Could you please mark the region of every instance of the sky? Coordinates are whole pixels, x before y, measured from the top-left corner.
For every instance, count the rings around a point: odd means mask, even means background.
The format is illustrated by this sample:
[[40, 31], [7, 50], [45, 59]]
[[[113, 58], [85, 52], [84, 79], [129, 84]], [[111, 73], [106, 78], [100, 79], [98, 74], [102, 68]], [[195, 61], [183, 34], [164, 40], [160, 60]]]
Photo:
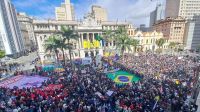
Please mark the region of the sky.
[[[159, 1], [163, 2], [165, 0], [70, 0], [73, 5], [75, 9], [75, 15], [76, 19], [82, 19], [84, 15], [90, 11], [92, 5], [99, 5], [103, 7], [107, 10], [108, 14], [108, 17], [110, 21], [117, 21], [115, 20], [122, 21], [128, 21], [132, 23], [136, 26], [138, 26], [141, 24], [146, 24], [148, 27], [150, 12], [151, 12], [156, 9], [155, 8], [157, 3], [157, 1]], [[55, 19], [55, 7], [59, 7], [62, 1], [63, 2], [65, 1], [63, 0], [11, 0], [13, 3], [18, 12], [25, 12], [27, 15], [32, 16], [39, 19]]]

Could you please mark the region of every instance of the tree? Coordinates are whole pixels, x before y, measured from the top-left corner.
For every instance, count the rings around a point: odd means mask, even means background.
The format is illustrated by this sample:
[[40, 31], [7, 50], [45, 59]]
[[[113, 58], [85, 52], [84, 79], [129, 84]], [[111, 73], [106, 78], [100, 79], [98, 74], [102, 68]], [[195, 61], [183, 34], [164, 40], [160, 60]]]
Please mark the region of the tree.
[[[104, 30], [103, 33], [104, 31], [103, 35], [103, 39], [106, 43], [110, 43], [113, 42], [114, 38], [114, 32], [111, 30]], [[109, 51], [109, 47], [104, 45], [105, 47], [105, 49]], [[110, 54], [112, 52], [109, 52], [109, 56]]]
[[159, 48], [160, 50], [161, 46], [162, 48], [165, 42], [165, 39], [161, 38], [157, 40], [156, 39], [156, 44]]
[[59, 41], [58, 47], [62, 52], [63, 57], [64, 65], [66, 65], [65, 52], [63, 51], [68, 50], [72, 51], [73, 47], [74, 47], [72, 43], [66, 43], [64, 39], [60, 38]]
[[72, 49], [70, 48], [74, 45], [70, 42], [73, 40], [78, 40], [79, 36], [77, 32], [76, 31], [69, 28], [64, 27], [66, 26], [61, 26], [61, 31], [63, 38], [63, 42], [66, 42], [67, 40], [67, 46], [69, 47], [66, 47], [71, 49], [68, 49], [69, 53], [70, 61], [71, 67], [72, 65], [72, 56], [71, 58]]
[[55, 53], [57, 61], [58, 63], [58, 57], [59, 49], [58, 51], [59, 47], [59, 42], [60, 42], [59, 38], [55, 35], [50, 36], [47, 40], [45, 40], [44, 48], [45, 46], [45, 52], [49, 52], [53, 53], [51, 52]]
[[1, 50], [0, 51], [0, 58], [6, 57], [5, 56], [5, 51]]
[[127, 30], [126, 32], [125, 28], [121, 28], [121, 27], [117, 29], [116, 34], [116, 49], [119, 49], [122, 56], [123, 56], [123, 61], [124, 59], [124, 54], [125, 50], [131, 51], [131, 47], [133, 44], [133, 43], [132, 39], [128, 37]]
[[173, 49], [176, 47], [177, 43], [175, 42], [170, 42], [169, 46], [172, 50]]
[[131, 39], [132, 46], [134, 47], [134, 48], [135, 53], [138, 45], [139, 45], [139, 41], [135, 39]]

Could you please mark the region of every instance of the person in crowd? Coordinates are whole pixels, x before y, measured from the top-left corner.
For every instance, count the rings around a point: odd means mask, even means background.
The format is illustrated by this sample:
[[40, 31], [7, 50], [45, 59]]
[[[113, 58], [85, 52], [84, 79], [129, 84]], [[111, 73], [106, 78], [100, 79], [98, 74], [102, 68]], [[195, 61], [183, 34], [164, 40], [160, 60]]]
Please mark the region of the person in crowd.
[[[167, 111], [176, 112], [195, 112], [196, 108], [195, 104], [188, 103], [188, 98], [191, 98], [193, 86], [193, 76], [192, 65], [196, 65], [197, 63], [188, 58], [182, 59], [178, 59], [178, 57], [164, 55], [146, 54], [141, 54], [138, 56], [126, 56], [125, 60], [121, 59], [117, 60], [111, 64], [106, 61], [103, 62], [102, 67], [97, 70], [92, 67], [94, 64], [83, 66], [77, 65], [74, 72], [70, 66], [66, 66], [63, 75], [57, 72], [48, 72], [39, 69], [32, 71], [50, 77], [50, 79], [44, 82], [41, 87], [26, 88], [20, 89], [16, 87], [12, 89], [6, 88], [0, 88], [0, 111], [5, 112], [169, 112]], [[101, 69], [106, 69], [110, 70], [111, 69], [120, 68], [123, 70], [127, 70], [141, 77], [141, 80], [137, 83], [121, 85], [116, 84], [110, 79], [106, 75]], [[62, 84], [61, 89], [51, 90], [43, 89], [51, 84]], [[114, 91], [111, 95], [106, 94], [109, 91]]]

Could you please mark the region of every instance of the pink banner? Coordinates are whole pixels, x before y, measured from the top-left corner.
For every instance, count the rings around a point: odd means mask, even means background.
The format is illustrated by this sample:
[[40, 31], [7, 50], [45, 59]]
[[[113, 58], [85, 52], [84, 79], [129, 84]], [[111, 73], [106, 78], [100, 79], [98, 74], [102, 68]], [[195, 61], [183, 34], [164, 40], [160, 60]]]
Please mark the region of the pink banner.
[[21, 89], [22, 88], [38, 87], [39, 87], [43, 84], [41, 83], [48, 79], [47, 77], [42, 77], [37, 75], [35, 76], [28, 76], [18, 75], [20, 76], [15, 76], [1, 82], [0, 83], [0, 87], [11, 88], [11, 89], [16, 86], [17, 87]]

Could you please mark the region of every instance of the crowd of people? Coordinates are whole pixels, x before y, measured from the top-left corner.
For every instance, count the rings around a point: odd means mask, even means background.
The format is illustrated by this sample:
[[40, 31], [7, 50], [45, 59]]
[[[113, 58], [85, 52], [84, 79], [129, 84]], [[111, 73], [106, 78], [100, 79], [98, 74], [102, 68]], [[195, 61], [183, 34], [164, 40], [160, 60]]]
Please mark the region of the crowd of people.
[[[151, 54], [147, 54], [145, 55], [141, 54], [138, 56], [127, 56], [123, 59], [119, 59], [116, 63], [111, 63], [103, 62], [101, 69], [118, 68], [125, 70], [129, 69], [143, 77], [138, 83], [133, 83], [125, 85], [118, 85], [114, 83], [111, 79], [107, 78], [106, 74], [102, 72], [97, 71], [94, 64], [89, 65], [85, 66], [81, 66], [77, 65], [75, 69], [72, 70], [72, 67], [65, 67], [65, 72], [63, 73], [52, 72], [47, 76], [51, 78], [44, 82], [41, 87], [35, 88], [37, 87], [18, 89], [17, 87], [12, 89], [6, 88], [0, 88], [0, 111], [5, 112], [171, 112], [196, 112], [196, 106], [190, 103], [189, 99], [192, 94], [192, 86], [193, 74], [190, 74], [193, 63], [195, 67], [196, 63], [189, 59], [179, 59], [176, 57], [170, 56], [164, 55], [166, 56]], [[45, 90], [44, 88], [51, 84], [62, 84], [62, 88], [55, 90]], [[34, 70], [31, 72], [38, 72], [42, 75], [44, 74], [42, 70]], [[178, 80], [178, 83], [175, 82]]]

